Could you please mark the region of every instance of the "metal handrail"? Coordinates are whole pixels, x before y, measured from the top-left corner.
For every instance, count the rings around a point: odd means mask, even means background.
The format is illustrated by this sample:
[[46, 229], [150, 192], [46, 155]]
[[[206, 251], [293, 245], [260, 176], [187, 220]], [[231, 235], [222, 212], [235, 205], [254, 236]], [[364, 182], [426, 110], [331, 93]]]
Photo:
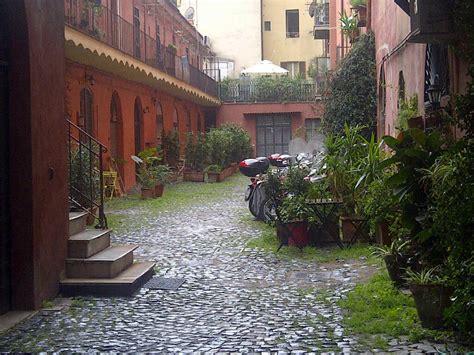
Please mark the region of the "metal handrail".
[[[103, 171], [103, 153], [107, 152], [107, 148], [90, 134], [69, 120], [67, 118], [68, 126], [68, 144], [69, 166], [69, 201], [72, 206], [88, 212], [98, 221], [95, 228], [107, 228], [107, 221], [104, 210]], [[98, 182], [94, 181], [98, 176]], [[76, 151], [73, 150], [75, 145]]]

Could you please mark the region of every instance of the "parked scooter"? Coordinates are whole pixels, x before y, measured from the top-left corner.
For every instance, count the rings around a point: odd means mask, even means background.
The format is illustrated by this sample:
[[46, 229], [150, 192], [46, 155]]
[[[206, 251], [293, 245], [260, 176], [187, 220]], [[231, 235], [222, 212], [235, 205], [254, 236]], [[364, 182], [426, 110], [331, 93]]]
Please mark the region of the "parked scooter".
[[239, 164], [239, 169], [242, 174], [250, 178], [251, 183], [249, 184], [245, 194], [245, 201], [248, 201], [250, 211], [255, 218], [259, 220], [264, 220], [264, 216], [262, 207], [266, 198], [264, 190], [261, 184], [263, 183], [261, 175], [266, 173], [269, 169], [270, 163], [269, 159], [264, 157], [260, 157], [255, 159], [246, 159]]
[[312, 182], [316, 182], [324, 178], [317, 174], [323, 158], [323, 154], [311, 155], [303, 153], [295, 157], [287, 154], [274, 154], [267, 158], [263, 157], [252, 159], [246, 159], [239, 164], [239, 169], [242, 174], [250, 178], [251, 183], [249, 184], [245, 194], [245, 199], [249, 204], [249, 210], [256, 219], [268, 223], [275, 220], [277, 207], [272, 196], [266, 196], [265, 191], [265, 177], [270, 165], [276, 167], [280, 175], [285, 175], [291, 166], [297, 166], [309, 168], [310, 172], [308, 179]]

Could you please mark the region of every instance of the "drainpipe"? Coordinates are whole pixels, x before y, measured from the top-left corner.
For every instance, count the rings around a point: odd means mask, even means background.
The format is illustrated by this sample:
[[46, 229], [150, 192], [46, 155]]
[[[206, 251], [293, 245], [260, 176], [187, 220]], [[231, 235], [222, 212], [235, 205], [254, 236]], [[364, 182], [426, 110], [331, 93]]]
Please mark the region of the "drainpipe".
[[[340, 31], [341, 35], [341, 61], [343, 57], [344, 59], [345, 54], [345, 50], [344, 35], [341, 29], [341, 31]], [[344, 13], [344, 0], [340, 0], [341, 13]]]
[[260, 0], [260, 7], [261, 23], [260, 21], [261, 28], [260, 32], [261, 36], [261, 60], [264, 60], [264, 50], [263, 45], [264, 47], [263, 38], [263, 0]]

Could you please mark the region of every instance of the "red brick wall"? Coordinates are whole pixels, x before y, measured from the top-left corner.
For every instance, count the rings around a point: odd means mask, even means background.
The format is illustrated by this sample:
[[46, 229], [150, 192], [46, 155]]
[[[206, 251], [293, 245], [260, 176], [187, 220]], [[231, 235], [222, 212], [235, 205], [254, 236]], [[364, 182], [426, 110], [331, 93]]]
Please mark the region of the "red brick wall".
[[[145, 148], [157, 146], [157, 137], [156, 118], [158, 103], [162, 106], [164, 129], [168, 131], [173, 128], [173, 114], [175, 107], [178, 113], [179, 121], [180, 141], [183, 153], [186, 140], [187, 126], [186, 128], [187, 111], [191, 116], [191, 127], [193, 132], [197, 132], [197, 118], [199, 113], [204, 118], [203, 108], [193, 103], [173, 97], [163, 92], [156, 90], [151, 87], [127, 81], [103, 72], [68, 61], [66, 72], [66, 91], [67, 113], [73, 122], [79, 123], [80, 101], [80, 92], [85, 86], [92, 91], [94, 98], [94, 129], [95, 135], [104, 145], [109, 146], [111, 141], [110, 132], [110, 108], [112, 95], [115, 91], [120, 99], [123, 136], [118, 140], [122, 142], [119, 144], [121, 157], [128, 162], [120, 166], [120, 171], [127, 191], [135, 185], [135, 170], [134, 163], [130, 157], [135, 154], [134, 117], [134, 109], [136, 97], [140, 99], [143, 112], [142, 133], [142, 141]], [[94, 85], [84, 79], [86, 74], [94, 78]], [[107, 152], [105, 160], [110, 156], [110, 152]], [[152, 98], [156, 99], [157, 105], [154, 104]]]
[[225, 103], [217, 110], [217, 127], [227, 123], [233, 123], [241, 125], [250, 135], [255, 155], [256, 137], [256, 121], [255, 114], [284, 113], [291, 113], [292, 123], [292, 137], [294, 137], [297, 129], [304, 126], [306, 118], [321, 118], [323, 110], [321, 103], [288, 103], [284, 104], [276, 103]]

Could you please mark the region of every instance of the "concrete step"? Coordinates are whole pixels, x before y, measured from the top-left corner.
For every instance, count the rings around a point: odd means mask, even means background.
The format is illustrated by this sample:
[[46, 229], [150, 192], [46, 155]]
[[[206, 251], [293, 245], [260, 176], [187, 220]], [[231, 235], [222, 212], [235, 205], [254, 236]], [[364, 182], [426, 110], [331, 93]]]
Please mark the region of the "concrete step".
[[88, 213], [89, 212], [69, 212], [69, 236], [79, 233], [85, 230]]
[[73, 235], [69, 237], [68, 244], [68, 258], [81, 258], [85, 259], [90, 257], [107, 248], [110, 246], [110, 234], [111, 230], [95, 229], [87, 229], [79, 233]]
[[68, 278], [114, 278], [120, 273], [133, 263], [133, 251], [139, 246], [129, 245], [118, 245], [109, 247], [86, 259], [80, 258], [66, 258], [66, 273]]
[[65, 296], [87, 295], [106, 296], [130, 296], [152, 277], [154, 273], [153, 268], [155, 264], [152, 262], [138, 262], [133, 264], [115, 277], [110, 279], [106, 278], [97, 279], [85, 278], [68, 278], [60, 282], [60, 293]]

